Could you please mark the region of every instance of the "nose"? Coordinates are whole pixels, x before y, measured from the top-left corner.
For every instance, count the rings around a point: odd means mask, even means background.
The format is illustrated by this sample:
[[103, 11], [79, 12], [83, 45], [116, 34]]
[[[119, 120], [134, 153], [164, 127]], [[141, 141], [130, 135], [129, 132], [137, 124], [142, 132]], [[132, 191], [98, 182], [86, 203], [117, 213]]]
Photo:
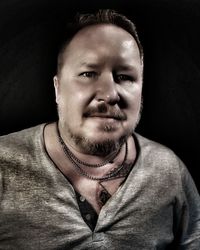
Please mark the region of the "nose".
[[113, 105], [120, 101], [120, 97], [118, 91], [117, 84], [115, 81], [112, 73], [108, 73], [110, 74], [102, 74], [102, 76], [100, 77], [97, 85], [96, 98], [99, 101], [104, 101], [108, 103]]

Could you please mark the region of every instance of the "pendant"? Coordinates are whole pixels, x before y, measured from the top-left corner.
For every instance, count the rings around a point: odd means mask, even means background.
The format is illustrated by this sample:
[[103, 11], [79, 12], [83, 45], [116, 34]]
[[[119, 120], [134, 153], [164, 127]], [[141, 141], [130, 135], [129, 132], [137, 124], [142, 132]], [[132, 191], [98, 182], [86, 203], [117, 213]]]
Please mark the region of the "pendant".
[[99, 201], [101, 205], [101, 206], [105, 205], [105, 204], [111, 196], [107, 190], [105, 189], [104, 189], [100, 191], [99, 197]]

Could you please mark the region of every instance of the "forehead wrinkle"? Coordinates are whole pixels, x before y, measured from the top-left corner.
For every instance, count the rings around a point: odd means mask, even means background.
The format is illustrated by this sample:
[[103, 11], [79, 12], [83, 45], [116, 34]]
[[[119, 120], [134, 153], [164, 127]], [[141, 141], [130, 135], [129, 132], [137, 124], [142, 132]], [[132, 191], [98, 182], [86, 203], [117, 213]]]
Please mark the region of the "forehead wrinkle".
[[80, 56], [81, 60], [79, 61], [77, 61], [77, 66], [80, 67], [84, 67], [93, 69], [97, 69], [100, 67], [111, 64], [112, 65], [118, 70], [130, 71], [134, 71], [136, 70], [138, 65], [137, 64], [134, 59], [131, 64], [130, 61], [130, 60], [126, 58], [127, 57], [122, 54], [120, 55], [105, 55], [104, 53], [104, 56], [100, 57], [99, 58], [94, 56], [95, 57], [81, 58]]

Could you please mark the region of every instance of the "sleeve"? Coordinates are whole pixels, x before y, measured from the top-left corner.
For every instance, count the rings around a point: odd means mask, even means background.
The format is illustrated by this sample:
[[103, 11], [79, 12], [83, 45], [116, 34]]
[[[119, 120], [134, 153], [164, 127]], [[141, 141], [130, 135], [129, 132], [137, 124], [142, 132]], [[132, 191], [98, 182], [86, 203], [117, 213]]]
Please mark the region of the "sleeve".
[[180, 164], [181, 177], [182, 195], [182, 200], [183, 198], [181, 213], [181, 217], [179, 227], [180, 231], [180, 237], [179, 248], [177, 249], [186, 250], [200, 250], [200, 197], [194, 182], [190, 174], [187, 169], [181, 161]]

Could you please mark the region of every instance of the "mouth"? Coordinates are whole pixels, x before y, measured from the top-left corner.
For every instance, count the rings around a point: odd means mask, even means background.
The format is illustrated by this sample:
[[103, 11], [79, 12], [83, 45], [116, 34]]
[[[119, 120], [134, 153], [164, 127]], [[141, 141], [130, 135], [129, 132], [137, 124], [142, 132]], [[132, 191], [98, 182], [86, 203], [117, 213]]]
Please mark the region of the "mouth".
[[103, 102], [103, 103], [96, 105], [98, 106], [93, 107], [89, 107], [83, 115], [86, 118], [99, 118], [99, 120], [114, 121], [122, 121], [127, 120], [127, 115], [116, 105], [112, 107]]
[[122, 119], [122, 116], [116, 115], [102, 114], [92, 114], [86, 117], [91, 118], [96, 118], [108, 120], [114, 120], [121, 121], [125, 119]]

